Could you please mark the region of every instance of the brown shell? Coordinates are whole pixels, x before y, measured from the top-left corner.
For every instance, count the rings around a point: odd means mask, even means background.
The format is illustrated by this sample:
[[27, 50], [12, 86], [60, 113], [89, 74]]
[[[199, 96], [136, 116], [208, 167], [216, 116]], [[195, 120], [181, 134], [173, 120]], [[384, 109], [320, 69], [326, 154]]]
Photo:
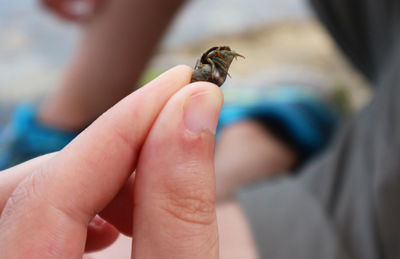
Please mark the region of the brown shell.
[[[197, 61], [192, 77], [191, 82], [202, 81], [206, 81], [217, 84], [219, 87], [225, 82], [228, 71], [231, 64], [234, 58], [238, 56], [243, 57], [243, 56], [231, 50], [231, 48], [227, 46], [221, 46], [219, 47], [213, 47], [209, 49], [209, 50], [202, 54], [201, 58]], [[211, 62], [215, 63], [214, 64], [214, 68], [213, 70]]]

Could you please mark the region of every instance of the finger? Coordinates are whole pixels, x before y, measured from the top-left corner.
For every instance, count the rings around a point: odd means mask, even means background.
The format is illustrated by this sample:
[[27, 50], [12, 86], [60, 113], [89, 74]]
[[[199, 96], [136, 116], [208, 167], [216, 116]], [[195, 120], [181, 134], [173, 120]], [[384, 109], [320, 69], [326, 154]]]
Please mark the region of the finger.
[[107, 247], [113, 243], [118, 238], [119, 234], [118, 230], [106, 221], [99, 216], [95, 216], [88, 226], [86, 244], [85, 248], [85, 252], [91, 252], [103, 249]]
[[43, 6], [65, 20], [74, 21], [78, 21], [86, 19], [92, 15], [95, 11], [99, 9], [100, 3], [103, 1], [95, 0], [42, 0]]
[[193, 84], [181, 90], [171, 98], [160, 114], [151, 131], [142, 150], [136, 173], [136, 178], [134, 186], [134, 203], [133, 242], [132, 254], [134, 258], [162, 258], [166, 255], [170, 258], [218, 258], [218, 234], [215, 211], [215, 182], [213, 161], [214, 143], [214, 135], [217, 123], [219, 112], [223, 102], [222, 94], [217, 86], [203, 82]]
[[124, 99], [104, 114], [53, 158], [36, 172], [27, 177], [23, 181], [15, 190], [6, 205], [0, 219], [0, 251], [6, 251], [6, 256], [24, 258], [28, 255], [32, 257], [49, 258], [78, 258], [82, 256], [89, 221], [110, 202], [124, 184], [135, 167], [137, 155], [148, 132], [155, 119], [169, 98], [178, 90], [189, 83], [192, 72], [191, 68], [184, 66], [178, 66], [165, 73], [144, 87]]
[[107, 207], [100, 212], [101, 217], [102, 217], [115, 226], [121, 233], [126, 235], [131, 236], [132, 232], [133, 206], [133, 184], [135, 180], [135, 173], [130, 176], [130, 178], [126, 182], [119, 192], [115, 197], [107, 206]]
[[[0, 214], [12, 192], [23, 179], [41, 166], [52, 157], [56, 154], [52, 153], [35, 158], [19, 165], [0, 172]], [[115, 241], [119, 234], [119, 231], [113, 226], [99, 217], [98, 215], [89, 223], [88, 228], [85, 251], [89, 252], [102, 249], [110, 245]], [[129, 213], [131, 220], [131, 210]], [[130, 222], [128, 226], [132, 226]]]
[[[107, 206], [104, 210], [100, 212], [101, 216], [116, 227], [118, 231], [126, 235], [131, 236], [132, 232], [133, 189], [134, 175], [131, 175], [130, 179], [124, 184], [124, 186], [111, 202]], [[23, 179], [42, 166], [47, 161], [57, 153], [53, 153], [38, 157], [8, 169], [0, 172], [0, 216], [7, 201], [14, 190]]]
[[[28, 161], [12, 168], [0, 172], [0, 215], [6, 203], [12, 192], [25, 177], [29, 175], [42, 165], [45, 162], [55, 155], [53, 152], [52, 154], [44, 155]], [[102, 249], [112, 244], [119, 236], [119, 231], [113, 226], [98, 216], [97, 216], [89, 223], [88, 228], [85, 252], [89, 252]], [[126, 213], [130, 215], [132, 213]], [[130, 222], [129, 226], [131, 226]]]
[[3, 171], [0, 171], [0, 216], [7, 201], [11, 194], [18, 185], [24, 178], [28, 176], [34, 171], [38, 169], [43, 163], [47, 161], [52, 157], [53, 157], [55, 153], [41, 156]]
[[[126, 235], [131, 236], [132, 232], [133, 189], [134, 175], [131, 175], [130, 179], [124, 184], [124, 186], [112, 201], [107, 206], [104, 210], [100, 212], [101, 216], [116, 227], [118, 231]], [[23, 179], [42, 166], [47, 161], [57, 153], [53, 153], [38, 157], [8, 169], [0, 172], [0, 216], [7, 201], [14, 190]]]

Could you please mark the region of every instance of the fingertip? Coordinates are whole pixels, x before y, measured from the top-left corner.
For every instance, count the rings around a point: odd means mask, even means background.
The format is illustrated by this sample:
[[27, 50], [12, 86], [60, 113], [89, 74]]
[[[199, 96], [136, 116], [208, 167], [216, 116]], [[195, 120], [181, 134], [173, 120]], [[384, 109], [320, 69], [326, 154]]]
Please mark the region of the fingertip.
[[[193, 69], [185, 65], [178, 65], [176, 66], [171, 68], [163, 73], [155, 79], [150, 82], [144, 87], [142, 89], [154, 87], [161, 87], [165, 88], [165, 84], [166, 85], [171, 85], [170, 87], [176, 86], [180, 86], [182, 87], [188, 85], [190, 82], [193, 71]], [[160, 86], [158, 85], [163, 84], [164, 86]]]
[[220, 87], [217, 85], [211, 82], [205, 81], [198, 81], [196, 82], [191, 83], [186, 87], [191, 88], [192, 88], [194, 92], [199, 92], [203, 91], [206, 92], [206, 91], [218, 98], [221, 104], [221, 108], [224, 103], [224, 95]]
[[191, 83], [187, 86], [193, 88], [194, 90], [207, 91], [214, 94], [215, 95], [220, 99], [222, 104], [223, 104], [224, 100], [224, 96], [222, 91], [220, 87], [217, 85], [211, 82], [205, 81], [199, 81]]
[[191, 88], [189, 95], [186, 99], [184, 105], [184, 113], [183, 118], [186, 129], [190, 132], [194, 134], [199, 134], [205, 131], [209, 131], [213, 135], [215, 134], [219, 116], [220, 111], [223, 104], [223, 97], [222, 93], [216, 85], [205, 82], [201, 83], [196, 83], [189, 86]]
[[118, 230], [114, 226], [110, 224], [106, 221], [101, 218], [100, 216], [96, 215], [88, 225], [87, 238], [85, 248], [85, 252], [91, 252], [103, 249], [111, 245], [118, 238], [119, 234]]
[[182, 64], [176, 66], [171, 69], [169, 70], [171, 70], [175, 72], [175, 71], [179, 73], [181, 73], [187, 75], [185, 74], [190, 74], [190, 77], [193, 72], [193, 69], [190, 67], [186, 65]]

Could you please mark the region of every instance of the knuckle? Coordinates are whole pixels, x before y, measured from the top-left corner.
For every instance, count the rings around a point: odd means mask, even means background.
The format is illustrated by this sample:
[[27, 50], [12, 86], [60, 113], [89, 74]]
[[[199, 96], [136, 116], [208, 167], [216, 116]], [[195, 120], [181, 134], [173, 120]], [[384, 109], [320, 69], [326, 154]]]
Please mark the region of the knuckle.
[[7, 216], [4, 218], [12, 218], [16, 216], [20, 216], [28, 210], [33, 211], [43, 210], [45, 208], [51, 209], [52, 213], [56, 213], [59, 217], [63, 215], [78, 223], [82, 222], [86, 222], [85, 214], [83, 211], [81, 214], [77, 213], [72, 207], [70, 207], [68, 202], [59, 203], [53, 198], [58, 196], [51, 197], [44, 195], [43, 191], [46, 186], [49, 175], [45, 172], [48, 168], [41, 167], [28, 176], [21, 182], [8, 199], [2, 215]]
[[44, 176], [43, 170], [40, 168], [25, 178], [18, 186], [14, 191], [11, 196], [10, 198], [12, 202], [18, 204], [27, 200], [35, 199], [38, 195], [38, 190], [39, 186], [41, 183]]
[[36, 199], [38, 195], [37, 190], [42, 178], [44, 177], [43, 174], [42, 169], [39, 169], [34, 172], [25, 178], [16, 188], [12, 193], [8, 199], [2, 215], [6, 217], [11, 216], [21, 210], [18, 208], [27, 208], [29, 204], [33, 205], [31, 201]]

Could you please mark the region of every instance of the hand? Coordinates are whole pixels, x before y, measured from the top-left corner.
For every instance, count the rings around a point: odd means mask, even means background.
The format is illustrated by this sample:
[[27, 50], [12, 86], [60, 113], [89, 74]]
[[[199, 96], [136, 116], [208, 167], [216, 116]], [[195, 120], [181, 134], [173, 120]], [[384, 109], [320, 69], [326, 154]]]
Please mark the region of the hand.
[[[169, 71], [124, 99], [104, 114], [63, 150], [28, 162], [0, 173], [0, 250], [3, 258], [81, 258], [85, 250], [92, 250], [102, 248], [112, 243], [120, 232], [132, 235], [134, 241], [132, 245], [132, 258], [218, 258], [218, 234], [215, 211], [215, 184], [213, 160], [214, 144], [214, 134], [223, 97], [218, 87], [209, 83], [201, 82], [188, 85], [192, 69], [182, 66]], [[102, 221], [96, 214], [100, 214], [107, 222]], [[131, 173], [136, 167], [136, 173]]]
[[102, 4], [103, 0], [41, 0], [42, 4], [48, 9], [60, 17], [66, 20], [71, 21], [81, 21], [85, 20], [91, 16], [98, 11]]

